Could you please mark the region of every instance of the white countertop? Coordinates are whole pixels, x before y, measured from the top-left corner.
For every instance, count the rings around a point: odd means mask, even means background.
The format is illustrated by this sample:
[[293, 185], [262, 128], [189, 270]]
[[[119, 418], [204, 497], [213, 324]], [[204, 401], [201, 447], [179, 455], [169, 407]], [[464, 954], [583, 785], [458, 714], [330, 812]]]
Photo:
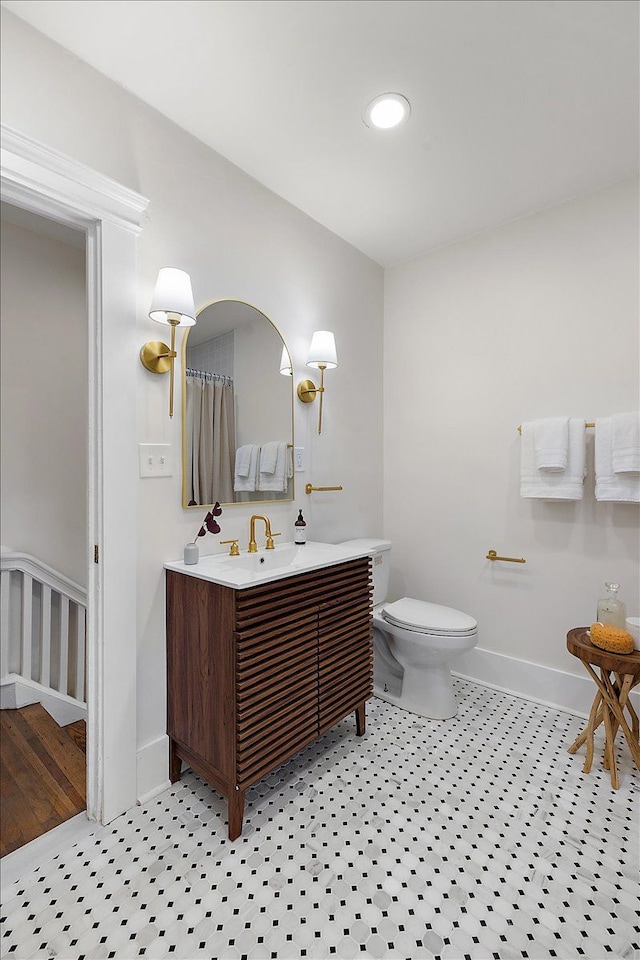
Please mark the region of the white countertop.
[[236, 589], [241, 589], [262, 584], [341, 563], [364, 556], [369, 556], [371, 552], [346, 545], [309, 542], [303, 545], [290, 543], [280, 543], [272, 550], [263, 549], [254, 554], [243, 552], [239, 557], [231, 557], [228, 553], [202, 557], [197, 564], [185, 564], [183, 559], [165, 563], [165, 569]]

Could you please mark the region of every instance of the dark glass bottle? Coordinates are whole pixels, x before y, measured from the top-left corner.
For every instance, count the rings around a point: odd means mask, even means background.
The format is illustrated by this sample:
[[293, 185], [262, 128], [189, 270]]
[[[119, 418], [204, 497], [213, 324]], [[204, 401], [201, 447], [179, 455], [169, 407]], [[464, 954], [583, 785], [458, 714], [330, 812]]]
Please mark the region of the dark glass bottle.
[[302, 545], [306, 543], [306, 523], [303, 517], [301, 509], [299, 511], [298, 517], [294, 525], [294, 543], [298, 545]]

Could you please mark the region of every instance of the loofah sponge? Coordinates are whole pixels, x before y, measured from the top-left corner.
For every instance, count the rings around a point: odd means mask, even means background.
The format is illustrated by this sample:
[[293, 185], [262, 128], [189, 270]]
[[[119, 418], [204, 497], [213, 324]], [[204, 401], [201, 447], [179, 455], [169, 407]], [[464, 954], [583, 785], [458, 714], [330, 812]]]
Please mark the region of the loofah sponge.
[[598, 647], [607, 651], [615, 653], [624, 654], [632, 653], [634, 649], [634, 644], [633, 637], [625, 630], [609, 625], [596, 622], [590, 626], [590, 638], [592, 643]]

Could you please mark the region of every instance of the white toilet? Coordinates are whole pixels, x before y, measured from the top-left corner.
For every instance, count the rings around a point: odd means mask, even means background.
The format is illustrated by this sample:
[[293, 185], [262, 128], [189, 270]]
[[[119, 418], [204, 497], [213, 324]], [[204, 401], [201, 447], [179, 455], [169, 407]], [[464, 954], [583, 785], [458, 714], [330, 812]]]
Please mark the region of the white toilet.
[[389, 584], [391, 541], [361, 539], [348, 541], [348, 545], [369, 551], [373, 557], [374, 603], [373, 617], [374, 635], [374, 692], [376, 696], [419, 715], [434, 719], [447, 719], [456, 715], [457, 709], [450, 668], [452, 660], [469, 651], [476, 645], [478, 637], [476, 620], [458, 610], [416, 599], [404, 598], [391, 603], [386, 602]]

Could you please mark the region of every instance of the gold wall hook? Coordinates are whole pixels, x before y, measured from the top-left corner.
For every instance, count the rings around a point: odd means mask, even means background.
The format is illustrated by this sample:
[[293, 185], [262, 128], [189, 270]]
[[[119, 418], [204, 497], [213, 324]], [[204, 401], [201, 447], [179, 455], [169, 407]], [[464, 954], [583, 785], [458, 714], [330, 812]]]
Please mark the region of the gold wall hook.
[[488, 554], [486, 555], [486, 559], [493, 561], [499, 561], [517, 563], [526, 563], [526, 560], [523, 558], [518, 558], [499, 556], [495, 550], [489, 550]]

